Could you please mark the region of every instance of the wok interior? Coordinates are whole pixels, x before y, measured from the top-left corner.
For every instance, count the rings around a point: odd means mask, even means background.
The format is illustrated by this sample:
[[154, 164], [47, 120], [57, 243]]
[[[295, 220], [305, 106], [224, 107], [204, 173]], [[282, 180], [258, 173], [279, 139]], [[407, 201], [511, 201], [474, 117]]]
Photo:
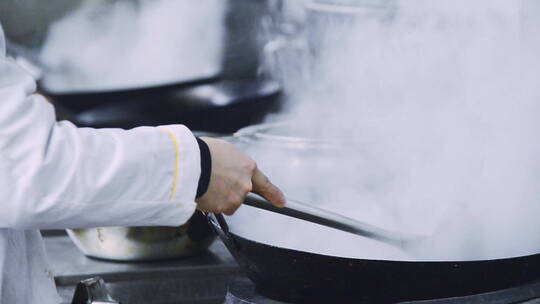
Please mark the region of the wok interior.
[[[486, 209], [487, 202], [465, 202], [453, 203], [453, 197], [441, 196], [446, 186], [437, 184], [437, 176], [422, 177], [407, 185], [384, 174], [385, 163], [377, 163], [378, 158], [360, 149], [355, 145], [350, 149], [319, 149], [313, 146], [305, 147], [261, 144], [256, 140], [241, 142], [240, 148], [256, 159], [260, 168], [290, 197], [385, 229], [406, 234], [431, 236], [417, 246], [406, 251], [375, 241], [321, 226], [244, 206], [233, 216], [228, 218], [232, 232], [250, 240], [275, 246], [327, 255], [361, 259], [403, 261], [460, 261], [489, 260], [531, 255], [540, 252], [534, 234], [515, 234], [528, 226], [534, 232], [536, 220], [533, 209], [529, 212], [520, 211], [521, 202], [517, 201], [514, 205], [508, 203], [499, 208]], [[396, 182], [399, 186], [399, 193], [392, 187]]]
[[[458, 262], [481, 261], [507, 259], [535, 255], [536, 251], [523, 251], [519, 254], [498, 256], [490, 255], [479, 257], [471, 257], [467, 255], [458, 256], [451, 252], [436, 251], [431, 248], [421, 248], [426, 247], [437, 246], [437, 240], [427, 239], [425, 243], [421, 244], [416, 248], [405, 250], [380, 242], [352, 234], [278, 214], [273, 213], [247, 206], [243, 206], [232, 216], [226, 217], [230, 232], [241, 237], [251, 241], [275, 247], [334, 257], [367, 260], [411, 262]], [[253, 224], [245, 224], [249, 222]]]
[[[244, 238], [261, 243], [278, 247], [297, 250], [331, 256], [354, 258], [385, 260], [407, 260], [411, 259], [409, 254], [389, 245], [351, 234], [281, 215], [263, 211], [247, 206], [243, 206], [232, 216], [226, 218], [231, 232]], [[250, 221], [254, 224], [246, 225]]]

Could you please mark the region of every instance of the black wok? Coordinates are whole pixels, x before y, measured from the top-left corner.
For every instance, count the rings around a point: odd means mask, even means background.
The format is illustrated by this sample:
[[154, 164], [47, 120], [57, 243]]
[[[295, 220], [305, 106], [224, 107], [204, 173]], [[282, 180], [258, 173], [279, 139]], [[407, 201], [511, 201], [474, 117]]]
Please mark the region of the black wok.
[[45, 85], [43, 81], [38, 81], [39, 92], [53, 100], [55, 104], [77, 113], [104, 105], [117, 103], [122, 101], [139, 102], [160, 99], [175, 93], [179, 90], [192, 87], [198, 85], [215, 82], [219, 77], [216, 76], [202, 78], [182, 81], [180, 82], [145, 87], [123, 88], [107, 90], [98, 90], [62, 92], [53, 90]]
[[162, 99], [175, 94], [182, 89], [188, 88], [203, 84], [213, 83], [219, 79], [219, 74], [200, 76], [195, 78], [178, 81], [145, 86], [123, 87], [104, 89], [100, 89], [69, 91], [61, 91], [47, 85], [47, 75], [51, 72], [47, 67], [35, 53], [35, 52], [11, 40], [7, 40], [6, 46], [8, 55], [18, 60], [20, 64], [26, 67], [29, 71], [33, 71], [32, 75], [36, 78], [39, 92], [54, 101], [55, 106], [60, 107], [63, 111], [68, 112], [76, 113], [104, 105], [127, 101], [134, 102], [141, 102], [151, 100]]
[[[230, 231], [223, 216], [210, 214], [209, 221], [245, 273], [254, 283], [258, 292], [265, 296], [282, 301], [300, 303], [394, 303], [398, 302], [464, 296], [507, 288], [537, 280], [540, 276], [540, 254], [504, 259], [472, 261], [454, 261], [415, 262], [359, 259], [330, 256], [277, 247], [261, 243], [241, 237]], [[529, 299], [531, 295], [517, 293], [515, 301]], [[493, 303], [488, 300], [480, 303]]]
[[112, 128], [123, 128], [128, 129], [143, 125], [152, 126], [181, 123], [193, 130], [221, 133], [231, 133], [241, 128], [251, 124], [260, 122], [268, 113], [279, 109], [281, 102], [281, 94], [279, 85], [271, 81], [255, 79], [246, 79], [242, 80], [225, 80], [217, 81], [211, 84], [204, 84], [185, 89], [171, 90], [153, 97], [121, 100], [105, 105], [100, 106], [71, 115], [69, 119], [77, 125], [83, 127]]

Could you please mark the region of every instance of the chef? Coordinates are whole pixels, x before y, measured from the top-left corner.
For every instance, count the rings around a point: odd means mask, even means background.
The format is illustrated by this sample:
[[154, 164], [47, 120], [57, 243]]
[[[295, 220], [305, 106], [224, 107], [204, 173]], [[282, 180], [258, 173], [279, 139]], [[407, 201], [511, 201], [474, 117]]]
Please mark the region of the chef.
[[241, 204], [246, 194], [251, 191], [261, 194], [278, 207], [284, 204], [283, 194], [258, 170], [254, 161], [226, 142], [208, 138], [197, 138], [183, 125], [170, 125], [158, 127], [142, 127], [131, 130], [78, 128], [69, 122], [56, 122], [53, 107], [40, 96], [33, 94], [36, 88], [34, 80], [11, 60], [5, 58], [5, 40], [0, 26], [0, 304], [58, 304], [60, 300], [56, 292], [52, 273], [48, 267], [42, 238], [38, 229], [75, 228], [106, 226], [179, 226], [188, 220], [196, 209], [209, 212], [232, 214]]

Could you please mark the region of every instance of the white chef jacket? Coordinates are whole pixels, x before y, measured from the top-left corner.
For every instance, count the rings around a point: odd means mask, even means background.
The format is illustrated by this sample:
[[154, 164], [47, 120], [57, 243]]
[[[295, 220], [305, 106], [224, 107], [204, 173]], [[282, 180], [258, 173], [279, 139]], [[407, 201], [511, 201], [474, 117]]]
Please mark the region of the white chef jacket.
[[200, 153], [195, 138], [188, 129], [180, 125], [172, 125], [155, 128], [143, 127], [131, 130], [78, 128], [68, 122], [56, 122], [53, 108], [42, 96], [32, 94], [36, 89], [34, 80], [22, 69], [5, 57], [4, 37], [0, 26], [0, 304], [57, 304], [60, 300], [56, 292], [52, 273], [48, 268], [42, 238], [38, 229], [49, 228], [69, 228], [111, 226], [148, 226], [153, 225], [176, 226], [183, 224], [194, 213], [196, 190], [200, 173]]

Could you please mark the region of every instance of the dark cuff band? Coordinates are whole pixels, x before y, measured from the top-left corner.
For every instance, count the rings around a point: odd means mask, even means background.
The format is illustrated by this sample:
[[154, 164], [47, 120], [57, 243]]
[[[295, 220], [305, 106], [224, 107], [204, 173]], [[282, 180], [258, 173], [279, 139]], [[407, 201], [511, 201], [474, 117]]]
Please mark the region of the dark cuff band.
[[210, 181], [212, 166], [211, 156], [210, 151], [207, 144], [202, 140], [200, 138], [196, 137], [197, 142], [199, 146], [201, 163], [201, 173], [198, 184], [196, 198], [199, 198], [205, 194], [208, 189]]

